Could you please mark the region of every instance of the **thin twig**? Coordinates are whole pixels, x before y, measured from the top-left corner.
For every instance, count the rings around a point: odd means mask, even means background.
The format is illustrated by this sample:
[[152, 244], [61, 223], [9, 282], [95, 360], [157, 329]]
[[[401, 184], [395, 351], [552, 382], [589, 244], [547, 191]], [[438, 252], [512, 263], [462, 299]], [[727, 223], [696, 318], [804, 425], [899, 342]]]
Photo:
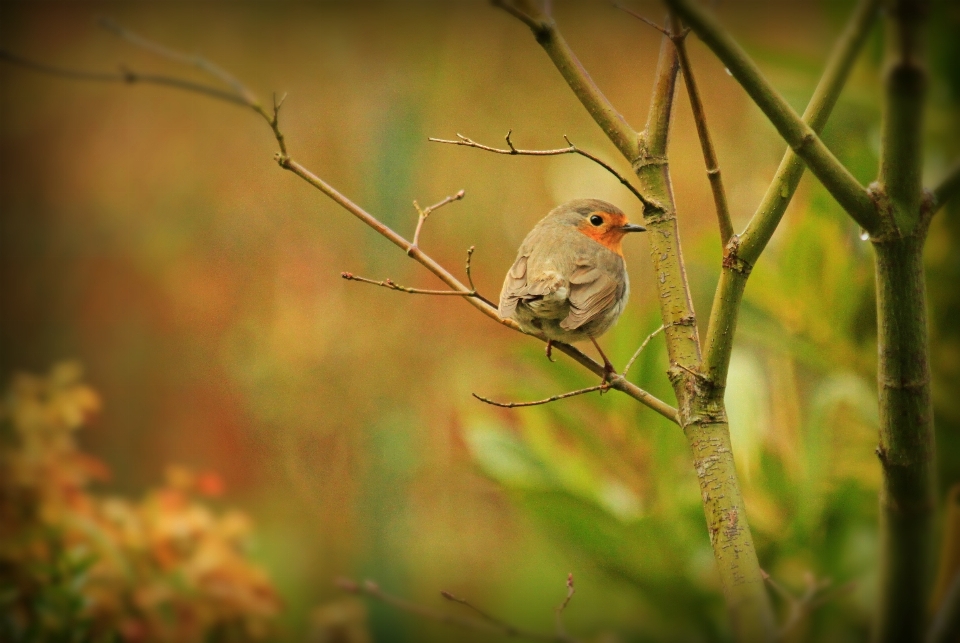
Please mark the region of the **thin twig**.
[[342, 272], [341, 277], [346, 280], [372, 284], [392, 290], [413, 294], [423, 294], [428, 295], [472, 297], [477, 296], [476, 291], [469, 291], [465, 292], [454, 290], [434, 290], [405, 287], [397, 284], [388, 278], [381, 281], [377, 281], [354, 275], [349, 272]]
[[[499, 402], [486, 398], [475, 393], [472, 393], [473, 397], [484, 403], [503, 408], [513, 408], [528, 407], [542, 405], [592, 392], [599, 391], [604, 392], [614, 387], [611, 382], [606, 382], [593, 386], [549, 397], [541, 400], [526, 402]], [[562, 344], [553, 344], [558, 347]], [[617, 379], [621, 379], [618, 375]]]
[[486, 612], [465, 599], [446, 591], [439, 592], [443, 598], [451, 602], [459, 604], [469, 609], [474, 612], [483, 620], [500, 629], [508, 636], [516, 636], [519, 632], [516, 627]]
[[673, 32], [640, 14], [620, 4], [614, 0], [612, 0], [613, 6], [638, 19], [645, 23], [659, 32], [664, 36], [674, 41], [677, 39], [684, 40], [691, 30], [687, 27], [683, 27], [679, 32]]
[[363, 595], [380, 601], [404, 612], [441, 623], [469, 630], [489, 633], [529, 640], [562, 643], [576, 643], [576, 640], [570, 637], [532, 631], [520, 628], [484, 613], [469, 603], [446, 592], [441, 592], [444, 598], [465, 605], [482, 616], [482, 618], [474, 618], [433, 610], [384, 592], [377, 583], [368, 580], [361, 583], [348, 579], [339, 579], [336, 584], [341, 589], [350, 593]]
[[[734, 234], [733, 226], [716, 153], [708, 128], [704, 108], [695, 79], [685, 43], [686, 30], [671, 32], [670, 37], [677, 50], [681, 69], [700, 141], [708, 178], [710, 183], [718, 219], [722, 246], [726, 246]], [[679, 23], [679, 19], [672, 20], [675, 29]]]
[[99, 72], [58, 67], [26, 58], [5, 50], [0, 50], [0, 60], [34, 71], [67, 79], [97, 82], [112, 82], [130, 84], [151, 84], [165, 86], [201, 94], [238, 105], [249, 106], [243, 98], [227, 91], [214, 87], [170, 76], [151, 74], [142, 74], [125, 68], [120, 72]]
[[407, 251], [408, 257], [413, 249], [419, 246], [419, 237], [424, 223], [428, 216], [434, 211], [452, 202], [463, 199], [466, 192], [462, 189], [454, 195], [448, 196], [439, 202], [426, 208], [421, 209], [417, 201], [413, 200], [413, 205], [418, 213], [418, 220], [410, 250]]
[[779, 583], [770, 575], [764, 571], [763, 578], [766, 582], [784, 601], [787, 605], [788, 612], [786, 620], [779, 630], [779, 638], [784, 639], [786, 635], [801, 623], [804, 618], [808, 617], [818, 608], [825, 604], [835, 596], [852, 590], [856, 584], [850, 583], [835, 587], [830, 579], [819, 580], [809, 572], [805, 574], [805, 590], [798, 596]]
[[568, 635], [563, 624], [562, 615], [564, 611], [567, 607], [575, 592], [573, 573], [569, 573], [566, 582], [567, 592], [565, 597], [561, 604], [555, 609], [556, 629], [557, 637], [566, 639]]
[[665, 330], [665, 326], [663, 324], [654, 331], [650, 333], [627, 363], [622, 373], [622, 377], [626, 377], [627, 373], [637, 359], [650, 341], [658, 334]]
[[256, 102], [256, 96], [233, 76], [212, 62], [198, 55], [185, 54], [166, 47], [141, 36], [129, 30], [108, 18], [101, 18], [98, 25], [132, 44], [140, 48], [177, 63], [192, 66], [216, 78], [233, 89], [235, 93], [244, 99], [248, 104]]
[[565, 134], [564, 138], [569, 145], [563, 148], [540, 150], [528, 150], [516, 148], [511, 140], [512, 129], [506, 134], [507, 149], [493, 147], [482, 144], [458, 133], [457, 140], [441, 139], [432, 137], [427, 140], [432, 142], [470, 147], [498, 154], [530, 156], [552, 156], [568, 154], [577, 154], [593, 161], [613, 175], [643, 203], [647, 203], [645, 197], [624, 177], [611, 166], [594, 155], [574, 145]]

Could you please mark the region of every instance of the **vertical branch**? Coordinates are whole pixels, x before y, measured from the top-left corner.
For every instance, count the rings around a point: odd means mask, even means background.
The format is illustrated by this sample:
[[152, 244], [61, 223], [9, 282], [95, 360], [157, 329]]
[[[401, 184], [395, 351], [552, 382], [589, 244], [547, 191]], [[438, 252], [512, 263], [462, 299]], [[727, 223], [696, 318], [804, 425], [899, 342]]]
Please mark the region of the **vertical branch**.
[[682, 74], [691, 106], [706, 166], [706, 170], [714, 199], [720, 230], [721, 243], [725, 246], [735, 234], [722, 181], [721, 172], [713, 143], [707, 125], [706, 116], [687, 51], [685, 40], [685, 35], [676, 31], [678, 21], [674, 20], [674, 32], [671, 36], [676, 46]]
[[681, 250], [674, 200], [667, 158], [667, 146], [671, 113], [679, 65], [676, 50], [669, 38], [664, 37], [661, 44], [654, 87], [645, 130], [641, 138], [642, 145], [640, 155], [632, 164], [641, 185], [640, 191], [645, 195], [644, 222], [649, 232], [650, 251], [660, 296], [661, 315], [667, 338], [668, 355], [672, 364], [677, 364], [691, 371], [697, 370], [700, 362], [700, 347], [694, 311]]
[[663, 37], [655, 84], [646, 127], [642, 137], [641, 156], [633, 165], [647, 200], [644, 217], [647, 228], [671, 366], [669, 373], [677, 397], [681, 424], [690, 447], [701, 494], [708, 532], [736, 639], [747, 642], [771, 641], [775, 635], [775, 621], [760, 569], [737, 476], [722, 393], [700, 374], [701, 356], [696, 321], [682, 255], [666, 152], [672, 103], [679, 64], [677, 49], [668, 37]]
[[924, 0], [888, 0], [887, 13], [886, 62], [885, 66], [883, 115], [881, 125], [881, 145], [879, 183], [890, 201], [894, 219], [903, 232], [911, 230], [916, 224], [922, 193], [922, 140], [923, 108], [927, 82], [927, 74], [922, 58], [921, 41], [923, 22], [927, 8]]
[[887, 43], [880, 177], [875, 189], [888, 232], [872, 241], [876, 252], [876, 278], [878, 322], [878, 383], [880, 408], [879, 455], [883, 473], [880, 497], [880, 583], [874, 635], [877, 642], [920, 642], [923, 638], [932, 554], [932, 532], [935, 507], [935, 446], [930, 384], [929, 345], [923, 251], [929, 220], [921, 189], [921, 132], [926, 74], [922, 59], [922, 29], [927, 6], [920, 0], [888, 0]]
[[874, 636], [877, 642], [918, 642], [922, 640], [929, 589], [933, 518], [935, 509], [933, 412], [930, 391], [925, 282], [923, 264], [923, 237], [913, 236], [886, 242], [875, 242], [879, 356], [878, 378], [880, 419], [880, 443], [877, 451], [883, 475], [880, 497], [880, 584]]

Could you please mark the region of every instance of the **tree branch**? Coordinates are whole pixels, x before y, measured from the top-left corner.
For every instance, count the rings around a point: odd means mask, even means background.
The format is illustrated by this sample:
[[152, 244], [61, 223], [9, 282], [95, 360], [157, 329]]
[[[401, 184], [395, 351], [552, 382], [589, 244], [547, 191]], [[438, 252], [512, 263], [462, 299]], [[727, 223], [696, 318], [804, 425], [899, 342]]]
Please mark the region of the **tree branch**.
[[875, 203], [868, 192], [830, 151], [809, 125], [802, 120], [763, 75], [757, 66], [736, 42], [717, 22], [714, 17], [692, 0], [667, 0], [668, 5], [684, 20], [725, 65], [775, 127], [788, 144], [807, 164], [823, 185], [858, 224], [872, 234], [878, 232], [882, 222]]
[[342, 272], [341, 277], [345, 280], [371, 284], [386, 288], [392, 290], [413, 294], [419, 294], [443, 296], [448, 295], [452, 296], [471, 297], [475, 297], [479, 295], [473, 290], [465, 292], [454, 290], [433, 290], [412, 288], [399, 285], [388, 278], [382, 281], [377, 281], [354, 275], [349, 272]]
[[891, 205], [892, 215], [902, 233], [908, 233], [918, 225], [922, 196], [923, 137], [922, 133], [927, 74], [920, 47], [923, 23], [927, 9], [924, 0], [889, 0], [888, 5], [886, 27], [887, 31], [886, 44], [887, 54], [884, 75], [884, 94], [881, 130], [879, 185]]
[[197, 93], [238, 105], [250, 107], [248, 103], [241, 97], [231, 92], [214, 87], [170, 76], [151, 74], [143, 74], [124, 67], [121, 72], [99, 72], [64, 68], [32, 60], [5, 50], [0, 50], [0, 60], [33, 71], [67, 79], [97, 82], [112, 82], [130, 84], [154, 84]]
[[719, 225], [721, 244], [725, 246], [734, 234], [733, 225], [721, 176], [721, 172], [713, 143], [708, 129], [705, 112], [696, 83], [686, 47], [685, 41], [687, 32], [674, 30], [670, 37], [677, 49], [681, 69], [700, 141], [706, 167], [706, 171], [713, 195]]
[[440, 592], [445, 599], [464, 605], [481, 615], [481, 618], [471, 618], [430, 609], [384, 592], [377, 584], [370, 580], [359, 583], [349, 579], [339, 579], [336, 584], [341, 590], [370, 597], [399, 610], [422, 618], [472, 631], [494, 634], [522, 639], [560, 643], [577, 643], [575, 639], [567, 635], [542, 633], [523, 629], [489, 615], [481, 611], [463, 599], [459, 599], [448, 592]]
[[528, 402], [498, 402], [474, 393], [471, 395], [480, 401], [490, 405], [505, 408], [515, 408], [528, 407], [542, 405], [588, 393], [598, 391], [603, 392], [611, 388], [612, 384], [606, 381], [602, 384], [580, 389], [562, 394], [555, 395], [544, 399]]
[[493, 0], [493, 4], [503, 9], [526, 24], [533, 32], [537, 41], [543, 48], [576, 96], [618, 149], [632, 163], [639, 155], [639, 134], [630, 127], [622, 116], [604, 95], [568, 45], [547, 10], [530, 6], [528, 2], [522, 2], [524, 9], [519, 8], [517, 0]]
[[646, 203], [645, 197], [624, 177], [611, 166], [594, 155], [574, 145], [566, 135], [563, 136], [569, 147], [546, 150], [526, 150], [516, 148], [511, 140], [512, 130], [509, 130], [505, 138], [508, 149], [497, 148], [481, 144], [458, 133], [457, 140], [440, 139], [431, 137], [427, 139], [431, 142], [470, 147], [498, 154], [526, 156], [551, 156], [569, 154], [576, 154], [584, 157], [598, 164], [614, 176], [642, 202]]
[[641, 344], [627, 363], [621, 375], [625, 377], [632, 366], [639, 357], [650, 341], [657, 335], [665, 329], [665, 326], [661, 325], [655, 330], [647, 336], [647, 337]]
[[937, 185], [931, 191], [934, 197], [933, 208], [934, 212], [938, 210], [949, 201], [957, 196], [960, 191], [960, 159], [957, 159]]
[[[761, 202], [741, 235], [727, 244], [722, 272], [715, 294], [705, 341], [703, 373], [717, 385], [725, 384], [740, 306], [749, 273], [775, 232], [795, 192], [806, 167], [804, 161], [796, 152], [788, 148]], [[829, 57], [823, 73], [803, 114], [803, 120], [816, 132], [822, 131], [843, 88], [858, 54], [862, 48], [878, 15], [879, 0], [860, 0], [853, 12]]]

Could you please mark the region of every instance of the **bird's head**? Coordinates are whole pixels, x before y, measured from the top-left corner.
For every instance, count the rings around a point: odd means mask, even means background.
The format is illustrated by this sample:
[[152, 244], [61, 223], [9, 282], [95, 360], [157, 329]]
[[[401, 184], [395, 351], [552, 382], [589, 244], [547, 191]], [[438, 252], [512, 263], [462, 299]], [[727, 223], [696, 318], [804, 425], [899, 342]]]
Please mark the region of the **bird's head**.
[[646, 231], [643, 226], [630, 223], [625, 215], [619, 208], [605, 201], [594, 199], [580, 199], [561, 205], [551, 213], [560, 223], [574, 227], [581, 233], [622, 256], [622, 239], [627, 233]]

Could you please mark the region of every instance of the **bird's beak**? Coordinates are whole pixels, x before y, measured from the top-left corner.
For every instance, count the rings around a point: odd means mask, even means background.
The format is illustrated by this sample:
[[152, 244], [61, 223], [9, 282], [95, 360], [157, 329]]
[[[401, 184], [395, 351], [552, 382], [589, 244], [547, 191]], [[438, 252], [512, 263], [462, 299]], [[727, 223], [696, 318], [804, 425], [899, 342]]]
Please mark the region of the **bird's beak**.
[[646, 231], [646, 228], [640, 225], [630, 223], [632, 224], [627, 224], [621, 227], [621, 229], [624, 233], [633, 232], [641, 232]]

